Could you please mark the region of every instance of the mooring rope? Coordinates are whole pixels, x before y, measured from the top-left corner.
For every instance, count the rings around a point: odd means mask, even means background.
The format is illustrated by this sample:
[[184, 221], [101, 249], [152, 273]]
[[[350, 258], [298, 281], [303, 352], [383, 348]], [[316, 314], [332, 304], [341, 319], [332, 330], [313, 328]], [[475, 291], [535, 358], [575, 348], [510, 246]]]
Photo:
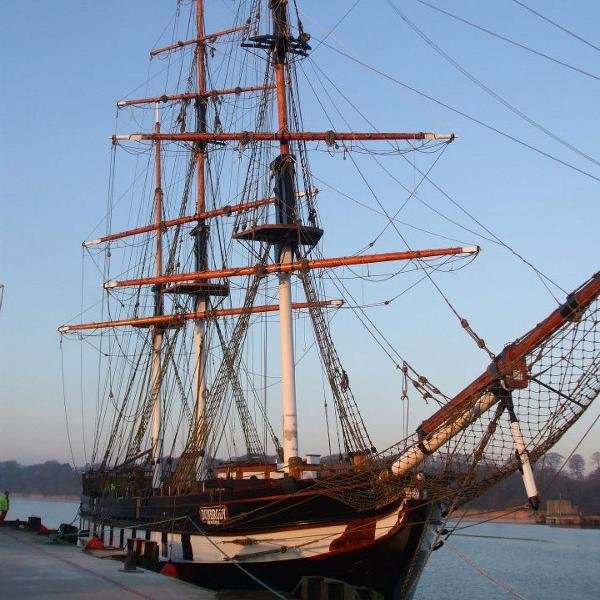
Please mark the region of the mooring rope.
[[487, 572], [475, 562], [464, 555], [451, 544], [446, 541], [445, 546], [449, 548], [452, 552], [481, 575], [489, 580], [505, 592], [521, 600], [527, 600], [527, 598], [519, 593], [503, 582], [497, 579]]
[[192, 519], [189, 515], [187, 517], [194, 528], [208, 540], [210, 544], [228, 560], [254, 581], [264, 588], [266, 590], [282, 600], [287, 600], [285, 596], [272, 588], [266, 583], [243, 567], [235, 558], [231, 557], [210, 538]]

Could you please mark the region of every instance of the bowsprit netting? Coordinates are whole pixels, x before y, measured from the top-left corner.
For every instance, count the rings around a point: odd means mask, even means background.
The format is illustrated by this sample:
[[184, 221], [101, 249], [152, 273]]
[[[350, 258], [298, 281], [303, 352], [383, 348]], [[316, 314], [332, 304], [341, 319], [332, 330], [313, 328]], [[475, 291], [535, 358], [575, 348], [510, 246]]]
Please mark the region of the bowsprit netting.
[[407, 494], [418, 493], [428, 501], [441, 501], [455, 508], [480, 495], [495, 483], [523, 468], [523, 456], [519, 455], [514, 430], [517, 422], [528, 459], [533, 463], [549, 450], [575, 421], [580, 418], [600, 392], [600, 332], [598, 326], [600, 306], [600, 272], [568, 298], [567, 302], [525, 335], [506, 347], [485, 372], [444, 407], [423, 423], [416, 433], [383, 452], [365, 473], [356, 475], [352, 482], [345, 480], [345, 490], [338, 490], [334, 481], [323, 482], [326, 492], [357, 508], [369, 509], [397, 497], [400, 490]]
[[[533, 462], [550, 449], [563, 434], [584, 412], [600, 392], [600, 333], [598, 329], [599, 302], [596, 298], [584, 315], [560, 328], [546, 343], [530, 352], [526, 359], [529, 376], [528, 388], [513, 390], [512, 396], [515, 412], [519, 420], [528, 452]], [[503, 479], [519, 468], [507, 414], [501, 414], [495, 420], [495, 410], [490, 410], [449, 444], [440, 457], [448, 466], [447, 470], [463, 483], [458, 504], [463, 503], [480, 494], [498, 480]], [[485, 448], [479, 449], [479, 443], [488, 431], [492, 431]], [[469, 464], [469, 457], [479, 458], [478, 464]]]

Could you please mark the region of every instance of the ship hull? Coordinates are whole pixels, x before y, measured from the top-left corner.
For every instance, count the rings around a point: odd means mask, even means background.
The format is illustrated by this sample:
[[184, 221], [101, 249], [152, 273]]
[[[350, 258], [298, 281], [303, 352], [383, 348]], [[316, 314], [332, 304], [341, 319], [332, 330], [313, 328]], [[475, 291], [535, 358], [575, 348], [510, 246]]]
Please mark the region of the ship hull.
[[[282, 561], [242, 562], [243, 570], [238, 566], [221, 562], [208, 565], [186, 563], [177, 563], [177, 569], [183, 579], [211, 589], [260, 589], [263, 581], [275, 590], [292, 591], [303, 577], [314, 576], [333, 578], [355, 586], [370, 588], [380, 593], [385, 599], [406, 600], [412, 597], [428, 556], [433, 533], [427, 523], [431, 517], [430, 511], [426, 509], [412, 514], [410, 519], [382, 539], [373, 541], [360, 547], [338, 552], [326, 552], [313, 557], [299, 558]], [[248, 576], [245, 571], [250, 572], [253, 577]]]
[[120, 519], [82, 514], [81, 527], [102, 538], [105, 544], [125, 547], [129, 538], [140, 538], [155, 541], [159, 548], [159, 561], [174, 563], [181, 578], [201, 586], [217, 590], [261, 588], [265, 584], [276, 590], [292, 591], [304, 576], [317, 576], [338, 579], [352, 585], [374, 589], [388, 599], [396, 600], [410, 598], [425, 564], [431, 542], [431, 523], [437, 521], [438, 509], [422, 500], [399, 500], [382, 509], [368, 513], [350, 512], [337, 521], [318, 519], [318, 513], [313, 513], [313, 519], [260, 528], [253, 527], [251, 522], [247, 523], [245, 532], [241, 526], [210, 531], [210, 527], [201, 528], [188, 518], [173, 522], [145, 526], [142, 522], [135, 526]]

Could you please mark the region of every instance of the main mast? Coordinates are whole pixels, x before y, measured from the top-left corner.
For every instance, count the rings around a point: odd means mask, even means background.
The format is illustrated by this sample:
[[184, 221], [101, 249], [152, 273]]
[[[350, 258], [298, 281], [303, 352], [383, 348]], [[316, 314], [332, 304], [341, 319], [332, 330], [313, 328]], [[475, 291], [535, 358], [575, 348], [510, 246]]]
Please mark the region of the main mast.
[[[293, 462], [298, 460], [298, 443], [295, 368], [291, 281], [291, 273], [280, 273], [279, 277], [280, 349], [282, 400], [283, 438], [283, 462], [292, 467]], [[289, 40], [289, 26], [287, 12], [287, 0], [278, 0], [270, 4], [273, 24], [274, 47], [271, 53], [271, 60], [275, 73], [277, 103], [278, 133], [283, 134], [288, 131], [286, 84], [287, 51]], [[279, 156], [272, 162], [271, 167], [275, 176], [275, 190], [277, 223], [286, 225], [296, 222], [296, 196], [294, 176], [294, 158], [289, 152], [289, 142], [282, 140], [279, 144]], [[277, 246], [276, 262], [284, 264], [290, 263], [294, 260], [295, 246], [282, 240]]]

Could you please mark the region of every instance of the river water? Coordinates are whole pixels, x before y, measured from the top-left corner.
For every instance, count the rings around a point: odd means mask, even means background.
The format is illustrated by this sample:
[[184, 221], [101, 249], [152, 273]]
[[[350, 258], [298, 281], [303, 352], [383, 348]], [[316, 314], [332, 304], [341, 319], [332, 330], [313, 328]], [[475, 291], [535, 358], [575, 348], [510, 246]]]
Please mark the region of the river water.
[[443, 600], [456, 599], [503, 600], [509, 598], [524, 598], [528, 600], [594, 600], [600, 598], [600, 529], [580, 529], [558, 528], [542, 525], [489, 523], [473, 526], [464, 522], [445, 545], [431, 555], [420, 582], [414, 600]]
[[[492, 523], [477, 525], [462, 523], [444, 546], [431, 555], [413, 600], [501, 600], [518, 598], [528, 600], [594, 600], [600, 597], [600, 529], [578, 529], [556, 528], [540, 525]], [[60, 523], [73, 521], [79, 506], [78, 502], [39, 500], [12, 497], [8, 519], [25, 519], [29, 516], [40, 516], [47, 527], [57, 527]]]
[[[56, 528], [62, 523], [70, 523], [76, 518], [79, 505], [79, 501], [73, 501], [45, 500], [26, 498], [10, 495], [10, 509], [6, 518], [12, 520], [20, 519], [26, 521], [29, 516], [36, 516], [41, 517], [43, 524], [49, 528]], [[78, 522], [73, 523], [78, 525]]]

